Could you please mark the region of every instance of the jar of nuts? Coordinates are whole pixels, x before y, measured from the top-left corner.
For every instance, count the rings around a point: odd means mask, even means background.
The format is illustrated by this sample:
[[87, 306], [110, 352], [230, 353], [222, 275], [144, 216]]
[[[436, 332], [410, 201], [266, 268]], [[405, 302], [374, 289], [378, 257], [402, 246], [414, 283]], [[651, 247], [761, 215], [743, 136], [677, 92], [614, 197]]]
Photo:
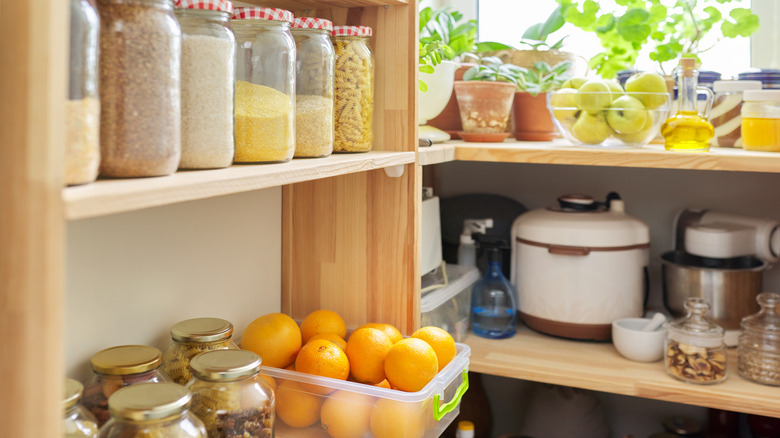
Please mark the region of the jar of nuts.
[[172, 327], [170, 332], [173, 342], [163, 353], [161, 369], [175, 382], [184, 385], [191, 379], [190, 367], [190, 361], [195, 355], [207, 351], [221, 349], [239, 349], [231, 340], [233, 325], [224, 319], [216, 318], [195, 318], [179, 322]]
[[65, 391], [62, 405], [64, 413], [62, 425], [62, 438], [96, 438], [98, 435], [98, 429], [97, 422], [92, 414], [90, 413], [79, 403], [81, 399], [83, 390], [83, 385], [78, 381], [71, 379], [66, 379], [65, 384]]
[[741, 322], [741, 332], [737, 348], [738, 360], [738, 373], [745, 378], [763, 384], [780, 386], [780, 315], [778, 311], [780, 307], [780, 294], [765, 292], [758, 295], [756, 299], [761, 308], [757, 314], [743, 318]]
[[726, 379], [727, 353], [724, 341], [724, 329], [711, 321], [706, 316], [711, 306], [703, 299], [697, 297], [687, 298], [684, 305], [688, 316], [672, 322], [669, 326], [665, 347], [665, 367], [668, 373], [681, 381], [702, 384], [710, 384], [722, 382]]

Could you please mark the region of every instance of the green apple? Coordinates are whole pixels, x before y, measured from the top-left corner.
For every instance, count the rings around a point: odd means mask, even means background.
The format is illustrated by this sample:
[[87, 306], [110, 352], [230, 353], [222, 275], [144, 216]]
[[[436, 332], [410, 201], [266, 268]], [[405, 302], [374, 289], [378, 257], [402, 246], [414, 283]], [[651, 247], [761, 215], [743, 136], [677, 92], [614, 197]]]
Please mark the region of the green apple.
[[566, 88], [577, 89], [586, 82], [587, 82], [587, 78], [578, 76], [577, 76], [570, 78], [563, 82], [563, 83], [560, 88]]
[[594, 115], [607, 108], [611, 105], [612, 99], [610, 89], [606, 82], [601, 80], [589, 80], [580, 86], [575, 96], [575, 100], [578, 108]]
[[618, 139], [627, 144], [640, 144], [645, 142], [651, 134], [654, 122], [654, 118], [652, 112], [647, 111], [647, 115], [646, 120], [643, 127], [639, 132], [631, 134], [625, 134], [615, 133], [614, 136]]
[[[668, 93], [665, 80], [661, 75], [650, 72], [643, 72], [635, 74], [628, 78], [625, 84], [625, 89], [629, 94], [634, 93]], [[662, 95], [658, 95], [636, 94], [636, 96], [644, 105], [648, 109], [653, 109], [658, 107], [665, 103], [669, 97], [666, 94]]]
[[613, 100], [625, 94], [624, 90], [619, 83], [615, 80], [608, 80], [606, 82], [609, 88], [612, 93], [612, 98]]
[[553, 93], [550, 97], [550, 105], [552, 109], [553, 116], [561, 122], [568, 121], [574, 121], [576, 113], [579, 111], [577, 107], [575, 98], [577, 90], [569, 88], [563, 88]]
[[627, 95], [623, 95], [614, 100], [611, 106], [606, 112], [606, 119], [610, 127], [616, 132], [622, 134], [634, 134], [640, 132], [643, 128], [648, 117], [648, 113], [641, 101], [634, 97]]
[[600, 144], [612, 134], [612, 131], [608, 125], [605, 117], [603, 113], [593, 114], [583, 110], [571, 129], [571, 134], [579, 141], [586, 144]]

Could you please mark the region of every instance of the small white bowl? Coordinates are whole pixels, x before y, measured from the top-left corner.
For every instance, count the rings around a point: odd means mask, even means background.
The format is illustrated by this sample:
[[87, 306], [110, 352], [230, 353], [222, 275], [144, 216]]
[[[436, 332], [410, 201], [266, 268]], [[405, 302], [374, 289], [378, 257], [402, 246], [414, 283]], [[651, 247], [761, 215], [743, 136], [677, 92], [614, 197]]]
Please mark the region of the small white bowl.
[[651, 320], [648, 318], [624, 318], [612, 322], [612, 340], [615, 347], [618, 352], [625, 357], [631, 360], [642, 362], [654, 362], [662, 359], [664, 352], [664, 342], [667, 332], [665, 325], [654, 331], [644, 332], [640, 329]]

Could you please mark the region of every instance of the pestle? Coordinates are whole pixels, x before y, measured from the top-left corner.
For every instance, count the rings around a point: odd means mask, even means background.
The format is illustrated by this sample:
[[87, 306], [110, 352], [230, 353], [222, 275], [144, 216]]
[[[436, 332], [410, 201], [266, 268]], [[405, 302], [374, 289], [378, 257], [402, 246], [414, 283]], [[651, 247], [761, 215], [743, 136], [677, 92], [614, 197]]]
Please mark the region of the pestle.
[[641, 328], [641, 331], [655, 331], [665, 323], [666, 319], [665, 315], [657, 311], [653, 316], [645, 325], [645, 326]]

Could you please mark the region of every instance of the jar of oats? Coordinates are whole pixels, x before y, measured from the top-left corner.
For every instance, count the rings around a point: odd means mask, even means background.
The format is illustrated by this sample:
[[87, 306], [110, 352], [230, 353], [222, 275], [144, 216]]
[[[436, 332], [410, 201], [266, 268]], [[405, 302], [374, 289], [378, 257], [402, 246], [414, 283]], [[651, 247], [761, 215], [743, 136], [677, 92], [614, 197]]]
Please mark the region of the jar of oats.
[[194, 379], [187, 385], [193, 396], [192, 412], [204, 422], [210, 438], [248, 437], [259, 438], [272, 438], [274, 429], [275, 397], [273, 390], [260, 374], [261, 358], [255, 353], [244, 350], [217, 350], [202, 353], [192, 359], [190, 366]]
[[374, 63], [373, 55], [368, 43], [373, 30], [366, 26], [335, 26], [331, 36], [335, 50], [334, 95], [334, 152], [365, 152], [371, 150], [373, 138]]
[[236, 58], [235, 111], [235, 152], [234, 161], [238, 163], [254, 163], [285, 162], [293, 158], [295, 147], [295, 43], [290, 32], [293, 14], [287, 10], [259, 7], [238, 7], [234, 9], [232, 24], [239, 49]]
[[224, 319], [216, 318], [196, 318], [182, 321], [172, 326], [170, 332], [173, 343], [163, 352], [161, 370], [175, 382], [184, 385], [192, 378], [189, 368], [190, 361], [195, 355], [207, 351], [221, 349], [238, 349], [231, 339], [233, 332], [233, 325]]
[[83, 385], [78, 381], [71, 379], [65, 379], [65, 391], [62, 403], [63, 410], [62, 435], [63, 438], [96, 438], [98, 435], [98, 427], [96, 419], [79, 403], [81, 399], [83, 390]]
[[738, 372], [741, 376], [759, 383], [770, 385], [780, 386], [780, 294], [765, 292], [758, 295], [756, 299], [761, 308], [757, 314], [743, 318], [741, 322], [741, 333], [739, 338], [737, 350], [738, 358]]
[[665, 368], [670, 375], [684, 382], [703, 384], [713, 384], [726, 380], [727, 356], [726, 346], [724, 342], [724, 329], [708, 319], [706, 315], [710, 309], [710, 304], [701, 298], [693, 297], [685, 301], [684, 306], [687, 312], [687, 316], [672, 322], [669, 326], [665, 343]]
[[139, 177], [169, 175], [176, 171], [181, 156], [180, 74], [181, 31], [174, 14], [172, 0], [96, 0], [100, 17], [100, 96], [101, 110], [100, 141], [101, 151], [100, 174], [107, 177]]
[[292, 34], [296, 44], [296, 112], [295, 157], [322, 157], [330, 155], [333, 150], [333, 108], [334, 50], [330, 37], [333, 27], [329, 20], [307, 17], [296, 17], [293, 23]]

